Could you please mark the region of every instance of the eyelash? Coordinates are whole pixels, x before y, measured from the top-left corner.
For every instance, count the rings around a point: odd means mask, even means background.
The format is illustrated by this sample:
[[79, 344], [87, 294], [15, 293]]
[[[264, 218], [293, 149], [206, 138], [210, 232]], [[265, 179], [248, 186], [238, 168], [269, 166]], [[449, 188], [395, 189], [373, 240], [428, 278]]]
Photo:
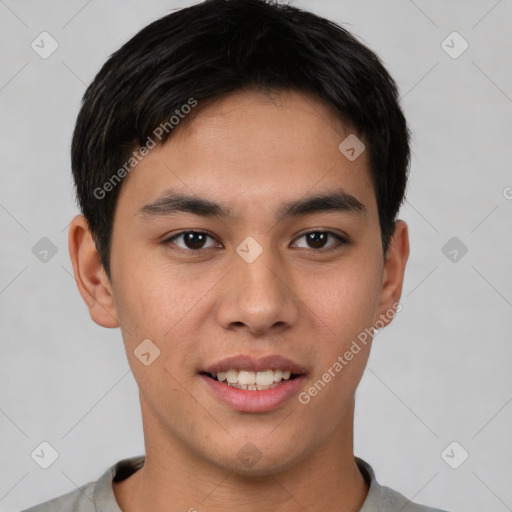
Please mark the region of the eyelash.
[[[350, 242], [347, 239], [340, 235], [331, 231], [315, 230], [300, 234], [296, 239], [299, 239], [313, 233], [318, 233], [331, 235], [338, 241], [327, 249], [304, 249], [307, 253], [325, 254], [338, 249]], [[162, 244], [167, 246], [171, 244], [175, 245], [172, 241], [187, 234], [194, 233], [208, 236], [213, 239], [216, 239], [209, 233], [204, 231], [188, 230], [173, 235], [162, 242]], [[189, 254], [194, 253], [198, 254], [203, 251], [211, 248], [212, 247], [197, 249], [184, 249], [180, 247], [176, 247], [178, 251]]]

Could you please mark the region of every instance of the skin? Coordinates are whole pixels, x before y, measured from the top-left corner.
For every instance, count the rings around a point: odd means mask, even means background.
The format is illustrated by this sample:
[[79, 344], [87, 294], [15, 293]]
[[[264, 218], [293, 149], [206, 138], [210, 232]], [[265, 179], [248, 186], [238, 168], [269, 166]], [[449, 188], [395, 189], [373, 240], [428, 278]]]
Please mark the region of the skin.
[[[231, 510], [322, 511], [357, 511], [363, 504], [369, 489], [354, 461], [353, 446], [354, 394], [368, 359], [371, 341], [305, 406], [294, 397], [275, 410], [264, 413], [239, 413], [218, 400], [197, 374], [200, 370], [226, 357], [242, 354], [261, 356], [278, 353], [299, 363], [309, 372], [301, 391], [306, 390], [347, 350], [360, 333], [380, 319], [385, 326], [391, 320], [385, 316], [400, 299], [409, 246], [407, 224], [399, 220], [384, 262], [382, 251], [377, 205], [366, 152], [351, 162], [337, 148], [349, 132], [324, 102], [311, 96], [291, 91], [268, 93], [246, 91], [226, 96], [205, 108], [163, 145], [153, 149], [123, 182], [115, 213], [111, 255], [111, 283], [103, 270], [83, 215], [75, 217], [69, 231], [69, 248], [78, 287], [95, 323], [108, 328], [120, 327], [131, 369], [139, 387], [146, 451], [146, 466], [113, 488], [123, 512], [146, 510], [164, 512], [194, 509], [211, 512]], [[205, 218], [189, 213], [149, 219], [136, 213], [144, 205], [157, 199], [168, 187], [227, 204], [235, 215], [232, 219]], [[341, 187], [366, 205], [367, 215], [326, 211], [277, 223], [274, 213], [283, 202]], [[181, 237], [163, 244], [164, 240], [188, 228], [210, 233], [199, 253]], [[146, 367], [133, 354], [137, 346], [148, 337], [160, 348], [160, 356]], [[250, 265], [236, 253], [237, 246], [251, 235], [264, 250]], [[349, 243], [334, 249], [338, 242], [331, 235], [322, 246], [309, 244], [303, 233], [315, 230], [349, 236]], [[250, 441], [262, 453], [259, 462], [248, 468], [236, 455]]]

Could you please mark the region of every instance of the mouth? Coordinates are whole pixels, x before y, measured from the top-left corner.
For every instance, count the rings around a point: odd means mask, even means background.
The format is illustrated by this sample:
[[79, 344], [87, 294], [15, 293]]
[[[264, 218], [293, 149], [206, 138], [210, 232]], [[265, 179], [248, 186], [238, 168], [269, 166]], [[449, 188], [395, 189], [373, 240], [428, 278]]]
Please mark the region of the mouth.
[[263, 357], [253, 357], [246, 354], [225, 359], [203, 369], [199, 374], [206, 386], [215, 397], [236, 411], [256, 413], [272, 411], [290, 402], [291, 398], [297, 394], [304, 385], [306, 380], [306, 371], [303, 367], [287, 358], [277, 355], [270, 355]]
[[244, 370], [228, 369], [230, 370], [209, 373], [207, 372], [200, 373], [216, 381], [231, 387], [248, 391], [258, 391], [272, 389], [279, 386], [284, 382], [294, 380], [302, 374], [293, 373], [289, 370], [273, 369], [269, 369], [257, 372]]

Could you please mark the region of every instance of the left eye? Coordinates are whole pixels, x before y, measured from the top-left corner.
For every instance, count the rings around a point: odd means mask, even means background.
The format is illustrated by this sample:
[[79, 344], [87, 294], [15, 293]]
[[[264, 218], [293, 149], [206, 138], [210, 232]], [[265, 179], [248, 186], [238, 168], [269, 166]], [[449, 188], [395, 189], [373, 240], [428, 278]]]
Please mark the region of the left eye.
[[332, 246], [335, 248], [340, 245], [343, 245], [347, 243], [347, 240], [341, 236], [329, 231], [314, 231], [303, 234], [297, 238], [297, 240], [305, 237], [307, 243], [313, 245], [312, 249], [323, 249], [326, 242], [330, 236], [334, 238], [336, 242], [330, 245], [328, 250], [331, 250]]
[[[185, 250], [190, 250], [196, 252], [202, 249], [208, 248], [213, 246], [205, 246], [205, 242], [208, 238], [213, 239], [208, 233], [197, 231], [186, 231], [174, 235], [163, 242], [165, 244], [172, 243]], [[296, 240], [305, 239], [307, 244], [311, 245], [305, 249], [311, 249], [316, 250], [323, 249], [329, 237], [335, 238], [336, 243], [330, 245], [335, 247], [347, 243], [347, 240], [341, 236], [329, 231], [312, 231], [299, 236]], [[174, 241], [181, 238], [186, 247], [178, 245]]]

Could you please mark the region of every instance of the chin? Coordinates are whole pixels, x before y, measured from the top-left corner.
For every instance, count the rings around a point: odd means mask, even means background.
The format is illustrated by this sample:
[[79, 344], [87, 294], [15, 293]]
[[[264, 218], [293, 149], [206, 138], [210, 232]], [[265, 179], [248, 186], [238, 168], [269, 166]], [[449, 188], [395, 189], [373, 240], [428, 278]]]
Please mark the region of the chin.
[[242, 477], [263, 477], [281, 473], [295, 466], [301, 459], [305, 457], [305, 453], [301, 453], [296, 440], [289, 444], [277, 438], [274, 443], [269, 442], [268, 435], [260, 444], [256, 439], [254, 442], [248, 441], [237, 442], [231, 443], [230, 450], [239, 445], [239, 448], [229, 454], [229, 457], [219, 456], [210, 458], [210, 461], [226, 470], [230, 471]]

